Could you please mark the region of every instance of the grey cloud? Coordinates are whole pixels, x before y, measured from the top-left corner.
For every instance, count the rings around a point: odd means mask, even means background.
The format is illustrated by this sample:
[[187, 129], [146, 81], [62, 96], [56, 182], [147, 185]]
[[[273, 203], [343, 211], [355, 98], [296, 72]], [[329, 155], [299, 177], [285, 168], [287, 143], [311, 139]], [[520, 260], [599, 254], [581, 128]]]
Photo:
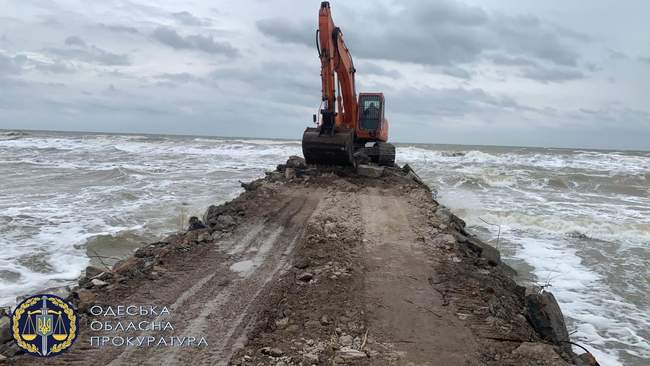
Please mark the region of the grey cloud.
[[489, 109], [508, 110], [533, 110], [531, 108], [521, 105], [512, 98], [495, 96], [488, 94], [485, 90], [478, 88], [412, 88], [407, 91], [403, 91], [393, 96], [390, 100], [392, 110], [396, 113], [400, 113], [418, 115], [426, 115], [435, 120], [435, 117], [460, 117], [475, 113], [480, 113]]
[[387, 69], [375, 63], [366, 61], [355, 63], [355, 67], [358, 73], [362, 75], [374, 75], [388, 77], [394, 79], [399, 79], [403, 76], [397, 70], [391, 69]]
[[612, 49], [608, 49], [607, 51], [611, 59], [620, 60], [626, 59], [629, 57], [624, 53]]
[[184, 25], [193, 26], [201, 26], [210, 24], [210, 20], [201, 19], [186, 11], [182, 11], [180, 12], [176, 12], [171, 14], [172, 17], [180, 23]]
[[33, 59], [23, 55], [18, 55], [11, 57], [0, 54], [0, 74], [13, 75], [19, 74], [26, 71], [26, 70], [33, 69], [48, 73], [68, 73], [74, 71], [72, 69], [62, 62], [45, 62]]
[[537, 65], [537, 63], [527, 58], [521, 57], [515, 57], [504, 54], [494, 54], [487, 56], [489, 60], [498, 65], [511, 66], [526, 66]]
[[70, 36], [66, 38], [64, 43], [68, 46], [77, 46], [85, 48], [86, 47], [86, 43], [80, 37], [76, 36]]
[[166, 45], [176, 49], [192, 49], [214, 54], [221, 54], [230, 57], [236, 57], [238, 54], [238, 50], [228, 43], [216, 41], [211, 37], [200, 35], [189, 35], [184, 37], [180, 35], [173, 29], [166, 27], [157, 27], [152, 34], [152, 37], [158, 41]]
[[45, 52], [55, 55], [64, 59], [73, 60], [78, 60], [84, 62], [112, 66], [126, 66], [130, 65], [129, 57], [124, 54], [116, 54], [102, 49], [93, 45], [91, 45], [84, 48], [49, 48], [45, 49]]
[[257, 20], [256, 25], [259, 30], [266, 35], [270, 36], [280, 41], [306, 45], [306, 46], [315, 47], [315, 25], [311, 23], [304, 21], [301, 23], [296, 23], [280, 18], [271, 18], [267, 19]]
[[538, 18], [534, 16], [507, 16], [501, 15], [494, 18], [491, 26], [499, 40], [499, 43], [508, 51], [522, 55], [527, 55], [560, 65], [567, 66], [577, 66], [578, 54], [572, 46], [567, 44], [567, 40], [562, 38], [562, 33], [546, 25]]
[[550, 68], [539, 66], [524, 68], [521, 76], [545, 83], [552, 82], [561, 82], [580, 79], [584, 78], [586, 76], [580, 71], [575, 69], [555, 67]]
[[591, 72], [597, 72], [602, 70], [604, 69], [600, 66], [596, 64], [592, 63], [586, 63], [585, 66], [586, 69]]
[[[491, 58], [497, 64], [520, 66], [541, 62], [567, 67], [578, 68], [579, 55], [575, 48], [577, 43], [588, 42], [588, 36], [549, 24], [534, 16], [510, 16], [487, 13], [481, 8], [453, 1], [438, 1], [410, 0], [400, 10], [389, 12], [379, 6], [348, 21], [344, 34], [354, 55], [358, 57], [389, 60], [429, 65], [455, 66], [459, 64], [479, 61], [484, 56]], [[298, 22], [280, 18], [258, 20], [257, 28], [266, 35], [281, 41], [313, 46], [315, 21]], [[380, 17], [389, 18], [382, 22], [382, 27], [378, 29], [373, 22]]]
[[21, 64], [22, 58], [11, 57], [1, 54], [0, 55], [0, 75], [10, 75], [15, 74], [21, 71]]
[[455, 67], [451, 66], [452, 67], [446, 67], [441, 70], [443, 74], [457, 78], [468, 80], [471, 79], [471, 75], [468, 71], [464, 69], [459, 67]]
[[638, 61], [644, 63], [649, 64], [650, 66], [650, 57], [638, 57]]
[[133, 27], [120, 25], [109, 25], [101, 23], [100, 22], [99, 26], [108, 30], [112, 32], [119, 33], [126, 33], [135, 34], [139, 33], [138, 29]]

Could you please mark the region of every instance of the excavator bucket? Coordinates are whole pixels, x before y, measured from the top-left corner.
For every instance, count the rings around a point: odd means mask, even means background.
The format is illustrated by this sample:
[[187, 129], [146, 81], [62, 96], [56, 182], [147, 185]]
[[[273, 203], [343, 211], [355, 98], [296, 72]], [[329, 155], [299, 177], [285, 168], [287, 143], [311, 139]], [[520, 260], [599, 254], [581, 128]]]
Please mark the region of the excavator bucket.
[[354, 139], [354, 131], [351, 129], [341, 129], [337, 128], [334, 133], [322, 133], [320, 128], [307, 128], [303, 134], [302, 145], [303, 154], [307, 164], [334, 165], [353, 165]]

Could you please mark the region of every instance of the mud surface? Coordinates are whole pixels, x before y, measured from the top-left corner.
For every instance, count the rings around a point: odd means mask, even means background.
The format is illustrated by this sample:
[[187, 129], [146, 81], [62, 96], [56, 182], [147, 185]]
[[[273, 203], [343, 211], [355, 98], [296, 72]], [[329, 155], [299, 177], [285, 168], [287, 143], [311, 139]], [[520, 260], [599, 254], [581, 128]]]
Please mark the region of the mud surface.
[[[247, 191], [230, 203], [210, 209], [203, 220], [209, 227], [173, 236], [137, 251], [136, 256], [103, 275], [106, 285], [78, 289], [73, 298], [83, 312], [81, 337], [66, 354], [45, 361], [21, 355], [10, 359], [9, 364], [96, 365], [329, 365], [566, 365], [561, 347], [542, 340], [525, 317], [524, 290], [511, 279], [511, 270], [489, 255], [468, 244], [463, 222], [437, 205], [429, 188], [417, 182], [417, 177], [395, 169], [385, 171], [381, 177], [360, 176], [350, 171], [302, 171], [281, 167], [281, 172], [270, 173], [267, 178], [245, 185]], [[154, 318], [159, 321], [169, 320], [175, 328], [161, 334], [205, 336], [208, 346], [188, 347], [92, 347], [90, 337], [108, 333], [91, 331], [88, 323], [97, 318], [87, 310], [94, 305], [156, 305], [169, 307], [171, 314]], [[129, 335], [144, 336], [154, 332], [138, 331]]]

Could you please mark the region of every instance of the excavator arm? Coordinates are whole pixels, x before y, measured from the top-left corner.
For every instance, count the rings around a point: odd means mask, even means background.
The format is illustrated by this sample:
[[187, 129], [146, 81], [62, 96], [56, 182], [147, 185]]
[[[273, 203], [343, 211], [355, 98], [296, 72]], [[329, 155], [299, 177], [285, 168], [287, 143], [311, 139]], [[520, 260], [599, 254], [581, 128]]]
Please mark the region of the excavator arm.
[[[324, 107], [321, 112], [323, 124], [334, 125], [345, 128], [352, 129], [356, 128], [358, 109], [355, 81], [355, 69], [351, 55], [346, 45], [340, 28], [336, 27], [332, 18], [329, 2], [322, 2], [319, 14], [319, 28], [318, 32], [319, 48], [319, 56], [321, 60], [322, 98]], [[339, 95], [335, 95], [338, 86]]]

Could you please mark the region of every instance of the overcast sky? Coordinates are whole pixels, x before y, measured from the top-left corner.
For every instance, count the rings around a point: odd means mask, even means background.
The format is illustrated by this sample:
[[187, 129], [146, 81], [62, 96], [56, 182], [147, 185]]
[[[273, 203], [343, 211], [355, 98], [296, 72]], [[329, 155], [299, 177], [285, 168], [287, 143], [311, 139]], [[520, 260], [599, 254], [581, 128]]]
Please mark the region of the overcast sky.
[[[314, 46], [319, 1], [226, 1], [114, 0], [92, 1], [56, 0], [0, 0], [0, 128], [149, 133], [171, 133], [234, 136], [299, 138], [320, 104], [320, 66]], [[650, 149], [650, 2], [643, 0], [564, 1], [560, 0], [475, 0], [459, 1], [403, 0], [333, 1], [332, 6], [335, 22], [341, 28], [356, 63], [358, 91], [385, 92], [392, 141], [442, 143]]]

